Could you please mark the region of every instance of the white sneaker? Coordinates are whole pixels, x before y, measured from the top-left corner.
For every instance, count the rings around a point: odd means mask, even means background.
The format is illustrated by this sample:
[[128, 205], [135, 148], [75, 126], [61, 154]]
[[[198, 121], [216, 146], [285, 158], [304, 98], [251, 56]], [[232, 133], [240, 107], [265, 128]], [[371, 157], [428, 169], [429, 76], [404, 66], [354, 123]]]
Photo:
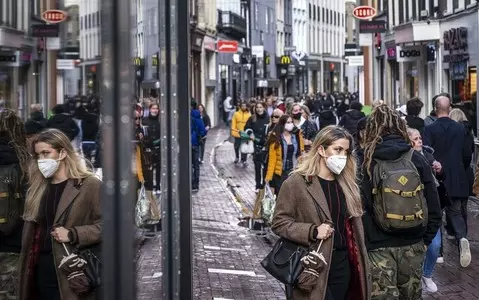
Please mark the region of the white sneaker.
[[434, 293], [437, 292], [438, 289], [436, 284], [435, 284], [431, 278], [428, 278], [423, 276], [422, 279], [422, 287], [423, 291], [430, 293]]
[[460, 265], [465, 268], [465, 267], [469, 266], [469, 265], [471, 261], [471, 254], [470, 250], [469, 241], [465, 238], [461, 238], [459, 242], [460, 258]]
[[436, 261], [437, 264], [443, 264], [444, 262], [444, 257], [438, 257]]

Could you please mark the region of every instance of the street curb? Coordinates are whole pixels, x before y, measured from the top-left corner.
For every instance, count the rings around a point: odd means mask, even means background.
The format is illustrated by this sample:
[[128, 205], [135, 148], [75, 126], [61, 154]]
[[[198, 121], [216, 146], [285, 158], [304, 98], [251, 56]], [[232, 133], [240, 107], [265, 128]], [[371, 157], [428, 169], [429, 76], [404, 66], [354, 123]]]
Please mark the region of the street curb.
[[237, 185], [230, 179], [226, 179], [222, 177], [216, 165], [216, 153], [217, 149], [223, 145], [229, 139], [227, 139], [215, 145], [211, 151], [210, 160], [210, 164], [216, 176], [229, 195], [232, 202], [236, 205], [239, 210], [240, 215], [240, 219], [244, 219], [248, 218], [252, 216], [252, 209], [247, 206], [240, 195], [237, 189]]

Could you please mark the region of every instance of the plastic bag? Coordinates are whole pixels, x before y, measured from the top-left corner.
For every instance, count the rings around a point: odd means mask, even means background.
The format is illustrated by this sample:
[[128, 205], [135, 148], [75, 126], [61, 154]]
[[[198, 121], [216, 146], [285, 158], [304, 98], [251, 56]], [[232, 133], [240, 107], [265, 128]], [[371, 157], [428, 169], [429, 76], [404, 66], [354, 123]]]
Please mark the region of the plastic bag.
[[275, 197], [270, 188], [268, 184], [265, 187], [265, 192], [264, 197], [262, 201], [262, 216], [265, 221], [269, 224], [273, 223], [272, 222], [273, 217], [276, 203], [276, 201]]
[[139, 192], [135, 210], [135, 222], [136, 226], [140, 228], [144, 226], [146, 223], [146, 221], [150, 219], [150, 203], [147, 197], [146, 196], [146, 192], [143, 183]]
[[244, 154], [253, 154], [255, 150], [254, 143], [251, 139], [250, 141], [244, 142], [243, 141], [240, 147], [240, 152]]

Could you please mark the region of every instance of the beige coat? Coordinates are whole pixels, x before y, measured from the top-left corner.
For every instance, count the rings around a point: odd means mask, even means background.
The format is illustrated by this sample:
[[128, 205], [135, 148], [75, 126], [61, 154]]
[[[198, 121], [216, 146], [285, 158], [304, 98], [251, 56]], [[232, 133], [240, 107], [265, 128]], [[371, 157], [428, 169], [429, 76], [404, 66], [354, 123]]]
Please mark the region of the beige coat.
[[[90, 177], [83, 180], [82, 186], [76, 187], [73, 180], [69, 180], [66, 185], [63, 193], [59, 202], [55, 217], [55, 223], [61, 222], [60, 216], [74, 199], [74, 203], [69, 216], [66, 220], [65, 228], [69, 229], [74, 227], [78, 235], [78, 247], [84, 247], [97, 244], [101, 242], [102, 225], [101, 217], [100, 196], [101, 181], [94, 177]], [[33, 276], [29, 276], [30, 253], [32, 249], [35, 231], [35, 223], [31, 222], [26, 222], [23, 230], [22, 249], [20, 256], [20, 276], [18, 300], [29, 300], [31, 297], [30, 293], [33, 282], [30, 282]], [[95, 296], [92, 294], [86, 296], [80, 297], [75, 294], [70, 290], [66, 276], [57, 269], [57, 277], [62, 300], [94, 300]], [[61, 260], [66, 253], [62, 245], [53, 240], [53, 254], [56, 267], [60, 264]]]
[[[315, 178], [308, 185], [303, 176], [296, 174], [292, 174], [282, 185], [277, 201], [274, 217], [272, 223], [272, 229], [277, 235], [305, 246], [310, 246], [312, 242], [311, 238], [312, 228], [321, 224], [321, 220], [331, 220], [330, 210], [328, 205], [319, 180]], [[359, 251], [360, 281], [363, 294], [361, 298], [357, 296], [357, 300], [365, 300], [370, 299], [371, 289], [371, 276], [369, 271], [368, 260], [364, 237], [364, 232], [361, 218], [352, 218], [352, 224], [356, 246]], [[293, 294], [293, 299], [298, 300], [324, 300], [326, 294], [329, 270], [331, 260], [333, 248], [333, 238], [331, 237], [323, 242], [321, 250], [325, 256], [328, 266], [321, 272], [318, 279], [318, 283], [311, 293], [307, 294], [298, 289], [294, 289]], [[316, 207], [313, 201], [317, 202], [325, 214], [320, 218], [318, 215]]]

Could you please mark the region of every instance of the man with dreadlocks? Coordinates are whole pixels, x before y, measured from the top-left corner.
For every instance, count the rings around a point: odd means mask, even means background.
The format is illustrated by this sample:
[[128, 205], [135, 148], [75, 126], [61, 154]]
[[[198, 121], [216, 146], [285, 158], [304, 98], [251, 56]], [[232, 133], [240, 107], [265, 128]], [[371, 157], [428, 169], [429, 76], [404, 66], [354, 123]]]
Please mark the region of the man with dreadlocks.
[[27, 140], [23, 122], [16, 114], [14, 110], [6, 109], [0, 113], [0, 299], [16, 299], [16, 295], [19, 257], [20, 257], [23, 222], [21, 218], [23, 211], [25, 200], [28, 165], [30, 157], [27, 147]]
[[397, 112], [382, 103], [374, 108], [367, 122], [364, 137], [364, 159], [362, 163], [361, 189], [365, 212], [363, 219], [366, 237], [366, 244], [370, 261], [373, 284], [372, 299], [406, 299], [411, 300], [422, 298], [421, 276], [425, 250], [437, 233], [441, 220], [441, 212], [435, 182], [431, 168], [426, 160], [411, 148], [405, 124]]

